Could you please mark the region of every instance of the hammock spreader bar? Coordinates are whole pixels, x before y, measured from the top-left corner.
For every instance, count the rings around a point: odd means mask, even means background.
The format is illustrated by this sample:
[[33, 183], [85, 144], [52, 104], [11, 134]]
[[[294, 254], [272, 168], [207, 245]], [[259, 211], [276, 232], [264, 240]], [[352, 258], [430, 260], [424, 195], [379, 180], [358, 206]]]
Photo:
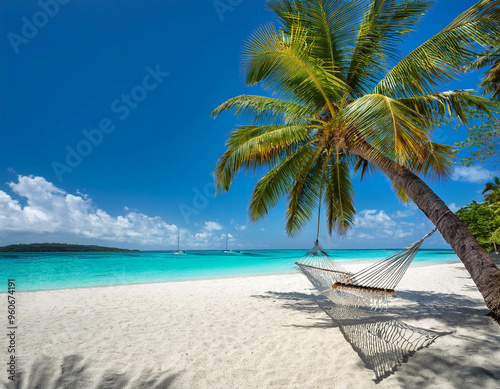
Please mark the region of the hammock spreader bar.
[[334, 289], [343, 289], [349, 291], [350, 289], [353, 290], [359, 290], [367, 292], [379, 292], [389, 294], [394, 294], [396, 290], [392, 289], [385, 289], [369, 287], [356, 285], [352, 285], [339, 282], [335, 283], [332, 287]]

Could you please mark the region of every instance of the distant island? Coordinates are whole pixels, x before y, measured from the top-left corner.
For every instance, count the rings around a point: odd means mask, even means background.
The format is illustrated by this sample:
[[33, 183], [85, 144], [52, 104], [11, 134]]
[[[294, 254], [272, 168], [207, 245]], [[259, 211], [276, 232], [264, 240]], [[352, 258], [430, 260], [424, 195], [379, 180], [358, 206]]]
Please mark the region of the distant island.
[[35, 243], [31, 244], [16, 244], [0, 247], [0, 252], [137, 252], [140, 250], [132, 250], [92, 245], [65, 244], [61, 243]]

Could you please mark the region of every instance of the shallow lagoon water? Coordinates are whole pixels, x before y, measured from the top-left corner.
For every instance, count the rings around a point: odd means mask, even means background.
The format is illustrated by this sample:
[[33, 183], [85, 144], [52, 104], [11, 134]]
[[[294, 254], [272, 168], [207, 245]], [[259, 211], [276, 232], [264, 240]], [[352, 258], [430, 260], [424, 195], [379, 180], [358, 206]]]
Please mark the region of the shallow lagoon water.
[[[124, 253], [1, 253], [0, 260], [2, 285], [7, 285], [7, 279], [16, 279], [16, 291], [26, 291], [128, 284], [173, 281], [196, 279], [229, 277], [251, 275], [290, 273], [297, 271], [294, 262], [302, 257], [308, 250], [256, 250], [254, 251], [244, 251], [240, 254], [230, 253], [224, 254], [219, 251], [189, 251], [185, 254], [175, 254], [171, 251], [151, 251]], [[327, 250], [330, 256], [348, 268], [349, 263], [372, 262], [385, 258], [398, 250]], [[452, 250], [420, 250], [414, 260], [413, 265], [420, 265], [455, 262], [460, 260]], [[0, 288], [3, 293], [5, 288]]]

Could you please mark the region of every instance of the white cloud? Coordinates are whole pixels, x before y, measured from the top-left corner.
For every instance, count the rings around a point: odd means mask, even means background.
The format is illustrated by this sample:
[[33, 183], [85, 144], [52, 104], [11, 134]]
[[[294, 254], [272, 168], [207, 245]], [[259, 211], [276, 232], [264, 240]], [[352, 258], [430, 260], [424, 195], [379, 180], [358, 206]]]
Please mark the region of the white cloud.
[[195, 239], [198, 241], [202, 241], [207, 240], [210, 236], [211, 238], [212, 234], [208, 232], [203, 232], [201, 233], [196, 233], [195, 235]]
[[[94, 205], [90, 197], [77, 191], [75, 195], [67, 193], [42, 177], [34, 176], [18, 176], [18, 183], [12, 182], [8, 184], [13, 192], [26, 201], [24, 205], [4, 191], [0, 191], [0, 233], [29, 234], [69, 234], [77, 237], [131, 243], [147, 246], [152, 246], [164, 248], [176, 244], [178, 226], [166, 222], [158, 216], [149, 216], [125, 207], [125, 214], [114, 217]], [[218, 222], [206, 221], [201, 232], [193, 234], [187, 230], [181, 230], [181, 241], [185, 247], [201, 248], [213, 246], [219, 244], [220, 238], [213, 235], [213, 231], [223, 229]]]
[[389, 243], [392, 239], [399, 240], [395, 244], [399, 245], [406, 242], [409, 244], [413, 240], [419, 239], [426, 233], [426, 229], [430, 227], [425, 223], [415, 223], [403, 220], [413, 220], [408, 218], [413, 216], [416, 213], [411, 209], [403, 211], [398, 211], [390, 216], [383, 210], [366, 209], [359, 212], [356, 218], [354, 228], [347, 236], [348, 239], [364, 239], [362, 240], [375, 239]]
[[201, 232], [194, 234], [194, 241], [190, 245], [195, 248], [205, 247], [209, 247], [219, 246], [221, 241], [226, 240], [225, 235], [215, 234], [215, 232], [223, 229], [222, 225], [214, 221], [205, 221], [203, 225], [203, 229]]
[[372, 239], [375, 237], [372, 235], [363, 233], [359, 233], [355, 236], [358, 238], [363, 239]]
[[385, 213], [384, 209], [377, 212], [377, 210], [362, 210], [356, 218], [355, 225], [361, 227], [372, 228], [389, 227], [397, 224]]
[[237, 225], [234, 227], [236, 230], [243, 231], [248, 227], [245, 225]]
[[0, 191], [0, 232], [57, 233], [68, 233], [87, 238], [110, 240], [120, 242], [134, 242], [144, 244], [162, 244], [171, 242], [178, 228], [174, 225], [165, 223], [160, 217], [151, 217], [141, 213], [131, 212], [115, 217], [94, 206], [90, 198], [86, 195], [72, 195], [57, 187], [42, 177], [26, 176], [18, 176], [18, 183], [11, 182], [9, 185], [13, 192], [23, 198], [27, 198], [24, 206], [4, 191]]
[[414, 213], [411, 211], [401, 211], [399, 210], [397, 211], [390, 216], [395, 219], [402, 218], [406, 218], [412, 215]]
[[461, 208], [461, 207], [458, 206], [454, 203], [450, 203], [448, 206], [451, 211], [455, 213], [457, 210]]
[[409, 230], [397, 228], [399, 229], [391, 230], [387, 230], [384, 232], [388, 235], [386, 236], [393, 236], [397, 238], [404, 238], [412, 236], [414, 233], [413, 229], [407, 229]]
[[212, 221], [206, 221], [204, 224], [204, 230], [208, 232], [211, 232], [220, 230], [224, 227], [222, 225], [216, 222]]
[[492, 174], [489, 170], [484, 168], [480, 166], [473, 166], [469, 167], [459, 166], [455, 168], [455, 169], [451, 177], [452, 180], [457, 181], [467, 182], [471, 182], [475, 183], [480, 182], [488, 178]]

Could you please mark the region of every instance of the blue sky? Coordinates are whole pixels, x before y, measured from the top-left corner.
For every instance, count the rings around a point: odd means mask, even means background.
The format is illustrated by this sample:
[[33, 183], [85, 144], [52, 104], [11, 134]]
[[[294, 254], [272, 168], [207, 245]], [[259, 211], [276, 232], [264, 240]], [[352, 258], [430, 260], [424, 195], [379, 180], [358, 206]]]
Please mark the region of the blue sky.
[[[224, 114], [214, 121], [209, 114], [218, 104], [235, 95], [264, 93], [257, 87], [245, 87], [240, 70], [241, 49], [246, 38], [257, 26], [274, 20], [263, 0], [167, 1], [131, 1], [49, 0], [43, 1], [3, 0], [0, 4], [1, 44], [0, 71], [0, 244], [39, 242], [60, 242], [104, 245], [143, 249], [170, 249], [176, 246], [176, 229], [180, 227], [184, 248], [216, 249], [224, 246], [223, 234], [230, 233], [233, 248], [308, 248], [314, 240], [315, 227], [312, 223], [296, 239], [287, 238], [284, 232], [284, 200], [262, 223], [248, 224], [247, 203], [258, 177], [239, 175], [229, 193], [214, 197], [212, 171], [223, 150], [227, 134], [238, 122], [230, 113]], [[417, 208], [399, 204], [386, 177], [378, 174], [362, 180], [355, 179], [357, 219], [356, 228], [345, 238], [321, 236], [324, 246], [331, 248], [400, 248], [426, 233], [433, 226]], [[458, 166], [453, 179], [443, 183], [429, 184], [452, 209], [482, 198], [481, 192], [488, 169], [479, 166], [468, 169]], [[403, 50], [407, 52], [440, 30], [475, 1], [439, 1], [405, 43]], [[438, 142], [451, 143], [464, 139], [465, 130], [439, 129], [434, 136]], [[478, 72], [449, 85], [446, 89], [475, 88], [481, 77]], [[426, 247], [448, 247], [440, 237], [432, 237]]]

